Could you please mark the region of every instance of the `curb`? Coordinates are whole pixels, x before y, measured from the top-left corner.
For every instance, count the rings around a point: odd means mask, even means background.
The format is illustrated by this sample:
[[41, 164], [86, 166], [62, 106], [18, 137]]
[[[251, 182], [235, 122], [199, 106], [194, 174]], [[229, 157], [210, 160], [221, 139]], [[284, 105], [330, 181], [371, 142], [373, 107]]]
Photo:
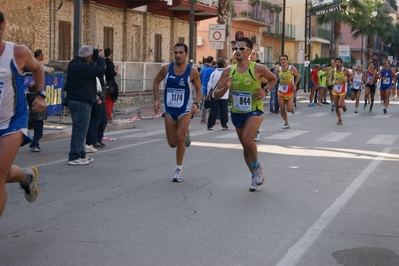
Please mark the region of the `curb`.
[[[66, 138], [70, 138], [70, 137], [72, 133], [72, 125], [68, 125], [56, 131], [52, 130], [54, 132], [45, 132], [40, 140], [41, 141], [48, 141], [62, 139]], [[117, 120], [114, 121], [116, 122], [112, 124], [108, 124], [105, 130], [105, 132], [110, 132], [120, 130], [131, 129], [135, 128], [135, 125], [133, 121]], [[29, 131], [32, 137], [33, 136], [33, 132], [34, 131], [30, 130]]]

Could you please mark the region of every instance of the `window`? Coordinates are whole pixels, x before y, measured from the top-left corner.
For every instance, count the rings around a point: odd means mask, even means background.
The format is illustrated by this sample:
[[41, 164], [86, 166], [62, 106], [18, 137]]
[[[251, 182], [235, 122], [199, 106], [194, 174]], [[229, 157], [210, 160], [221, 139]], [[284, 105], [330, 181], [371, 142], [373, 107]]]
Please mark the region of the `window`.
[[113, 50], [113, 37], [114, 33], [113, 28], [109, 27], [104, 27], [104, 43], [103, 48], [111, 48], [112, 52]]
[[162, 62], [162, 35], [160, 34], [155, 34], [155, 36], [154, 59], [155, 62]]
[[70, 60], [71, 58], [71, 23], [66, 21], [59, 21], [59, 29], [58, 34], [59, 38], [58, 43], [59, 41], [58, 50], [58, 56], [59, 60]]

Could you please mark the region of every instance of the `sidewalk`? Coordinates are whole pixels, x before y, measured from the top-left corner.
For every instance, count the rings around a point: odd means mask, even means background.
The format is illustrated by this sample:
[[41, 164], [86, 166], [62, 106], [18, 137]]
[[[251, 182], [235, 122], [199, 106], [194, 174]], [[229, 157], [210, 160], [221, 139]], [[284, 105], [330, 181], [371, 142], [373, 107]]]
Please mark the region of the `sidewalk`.
[[[152, 105], [146, 105], [144, 106], [137, 106], [129, 108], [119, 109], [115, 110], [115, 118], [112, 123], [108, 124], [105, 132], [118, 131], [116, 130], [132, 129], [136, 127], [134, 122], [140, 119], [154, 119]], [[72, 128], [72, 124], [71, 117], [68, 115], [61, 116], [60, 114], [56, 116], [49, 116], [47, 120], [45, 120], [44, 125], [44, 129], [43, 136], [40, 141], [47, 141], [59, 139], [68, 138], [71, 136]], [[308, 99], [309, 93], [300, 90], [297, 94], [297, 100], [300, 101]], [[269, 106], [270, 96], [267, 96], [264, 100], [264, 107]], [[31, 136], [33, 136], [33, 130], [29, 129]], [[195, 116], [199, 116], [199, 112], [198, 114]]]

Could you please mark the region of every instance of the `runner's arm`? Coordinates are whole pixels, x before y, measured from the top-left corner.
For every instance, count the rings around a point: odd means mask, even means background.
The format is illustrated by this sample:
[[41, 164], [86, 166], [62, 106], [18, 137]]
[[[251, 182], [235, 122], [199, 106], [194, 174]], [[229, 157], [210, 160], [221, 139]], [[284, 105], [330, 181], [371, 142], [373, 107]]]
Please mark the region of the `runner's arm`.
[[230, 67], [229, 67], [224, 70], [223, 71], [219, 80], [219, 82], [215, 90], [214, 95], [215, 100], [219, 100], [227, 91], [231, 86], [231, 80], [233, 76], [230, 76]]
[[153, 82], [153, 86], [154, 104], [154, 111], [157, 115], [160, 107], [159, 96], [159, 86], [163, 79], [165, 78], [169, 64], [164, 66], [163, 66], [158, 73]]

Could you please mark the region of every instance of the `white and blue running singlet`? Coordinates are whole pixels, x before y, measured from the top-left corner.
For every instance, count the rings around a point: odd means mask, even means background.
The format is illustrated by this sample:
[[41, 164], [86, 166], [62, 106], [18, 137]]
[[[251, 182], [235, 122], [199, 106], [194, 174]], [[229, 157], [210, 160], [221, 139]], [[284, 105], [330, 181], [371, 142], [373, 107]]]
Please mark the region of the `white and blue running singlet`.
[[191, 93], [194, 87], [194, 86], [190, 79], [191, 65], [187, 65], [186, 71], [180, 77], [174, 73], [174, 61], [169, 66], [168, 72], [165, 79], [166, 80], [165, 84], [164, 101], [165, 112], [169, 114], [172, 119], [175, 120], [182, 115], [191, 112], [191, 107], [193, 102]]
[[390, 89], [392, 85], [391, 83], [393, 76], [392, 70], [390, 69], [386, 70], [384, 67], [381, 72], [381, 77], [385, 77], [385, 79], [383, 80], [381, 80], [380, 88], [383, 90]]
[[25, 75], [20, 73], [14, 58], [14, 43], [9, 42], [5, 42], [5, 48], [2, 55], [0, 57], [0, 138], [8, 134], [18, 131], [22, 131], [28, 137], [27, 125], [28, 113], [27, 104], [25, 96], [25, 91], [26, 87], [25, 80]]

